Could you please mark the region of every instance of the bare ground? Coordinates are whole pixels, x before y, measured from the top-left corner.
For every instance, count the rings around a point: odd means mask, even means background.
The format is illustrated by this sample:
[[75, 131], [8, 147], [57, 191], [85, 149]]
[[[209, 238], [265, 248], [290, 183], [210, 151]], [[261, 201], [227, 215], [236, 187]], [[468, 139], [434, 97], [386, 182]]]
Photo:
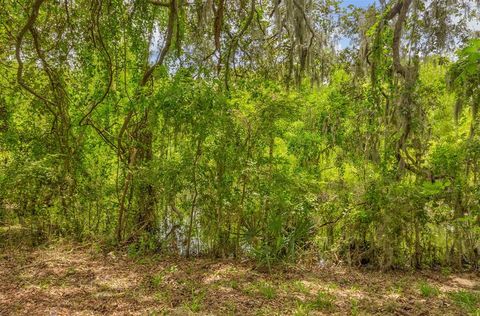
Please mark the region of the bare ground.
[[437, 272], [374, 272], [336, 266], [326, 268], [301, 266], [277, 268], [269, 273], [260, 272], [252, 263], [227, 260], [168, 258], [152, 257], [130, 258], [123, 252], [102, 253], [93, 245], [82, 245], [64, 242], [58, 242], [44, 247], [0, 247], [0, 315], [188, 315], [192, 314], [209, 315], [469, 315], [479, 315], [480, 275], [471, 273], [444, 274]]

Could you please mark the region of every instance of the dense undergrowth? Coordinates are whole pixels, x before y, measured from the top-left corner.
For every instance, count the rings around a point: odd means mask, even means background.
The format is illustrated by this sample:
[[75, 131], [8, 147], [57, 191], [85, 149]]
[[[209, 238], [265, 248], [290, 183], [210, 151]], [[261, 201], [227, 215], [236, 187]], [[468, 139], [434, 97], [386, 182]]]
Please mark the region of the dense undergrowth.
[[[251, 7], [238, 4], [239, 16], [219, 20], [219, 11], [203, 20], [216, 25], [212, 35], [221, 58], [201, 59], [206, 50], [195, 36], [194, 8], [175, 1], [158, 6], [147, 1], [78, 1], [63, 5], [36, 0], [23, 7], [10, 3], [0, 16], [11, 25], [0, 28], [0, 50], [2, 94], [0, 100], [0, 222], [5, 226], [22, 225], [40, 242], [58, 235], [79, 240], [95, 240], [126, 248], [133, 254], [160, 252], [187, 256], [250, 257], [267, 266], [279, 261], [294, 262], [307, 252], [322, 261], [344, 262], [355, 266], [366, 265], [382, 269], [413, 267], [446, 267], [479, 269], [480, 211], [478, 108], [479, 92], [479, 41], [462, 32], [463, 48], [453, 57], [451, 47], [434, 54], [421, 53], [416, 45], [431, 43], [429, 27], [417, 14], [424, 1], [399, 1], [380, 8], [359, 9], [342, 16], [355, 22], [349, 31], [357, 46], [339, 52], [319, 44], [313, 33], [309, 50], [296, 54], [294, 48], [307, 47], [306, 40], [299, 32], [309, 33], [309, 19], [324, 21], [322, 32], [329, 39], [335, 27], [326, 22], [341, 9], [327, 1], [324, 16], [313, 9], [304, 14], [296, 6], [294, 18], [281, 5], [274, 8], [286, 17], [280, 34], [273, 38], [279, 46], [267, 48], [267, 41], [257, 39], [266, 24], [274, 21], [252, 1]], [[443, 37], [458, 40], [460, 35], [452, 30]], [[454, 14], [455, 6], [445, 5], [445, 15]], [[398, 42], [416, 47], [408, 52]], [[291, 52], [279, 44], [291, 43]], [[163, 47], [152, 43], [161, 38]]]

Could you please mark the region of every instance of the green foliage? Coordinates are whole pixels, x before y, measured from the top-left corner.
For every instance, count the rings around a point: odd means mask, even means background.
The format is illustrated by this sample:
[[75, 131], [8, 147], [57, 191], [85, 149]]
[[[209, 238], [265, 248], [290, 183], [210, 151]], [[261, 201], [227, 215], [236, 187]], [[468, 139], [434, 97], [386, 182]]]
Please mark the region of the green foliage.
[[436, 287], [426, 282], [422, 282], [418, 285], [420, 293], [423, 297], [429, 298], [427, 297], [432, 297], [436, 296], [440, 294], [440, 290]]
[[478, 105], [480, 98], [480, 39], [471, 39], [464, 48], [457, 52], [458, 60], [450, 67], [448, 75], [448, 81], [450, 88], [458, 94], [455, 111], [455, 114], [457, 121], [460, 116], [464, 105], [470, 105], [472, 112], [472, 133], [476, 128], [478, 117]]
[[267, 282], [263, 282], [259, 284], [258, 285], [258, 290], [261, 295], [267, 299], [269, 299], [270, 300], [275, 298], [277, 294], [276, 291], [275, 287]]
[[[382, 11], [377, 7], [341, 12], [337, 1], [309, 2], [301, 6], [284, 3], [228, 2], [228, 10], [240, 13], [227, 18], [222, 11], [172, 0], [172, 6], [156, 5], [150, 1], [78, 1], [65, 3], [36, 0], [22, 6], [11, 2], [0, 13], [0, 48], [0, 224], [27, 226], [37, 243], [61, 235], [79, 240], [92, 239], [123, 247], [134, 257], [154, 252], [187, 256], [248, 257], [269, 268], [280, 261], [296, 262], [306, 252], [325, 259], [382, 268], [479, 266], [480, 214], [480, 142], [478, 134], [479, 39], [470, 39], [452, 63], [445, 56], [417, 52], [420, 46], [468, 37], [459, 25], [448, 34], [422, 22], [417, 13], [419, 8], [428, 13], [427, 3], [417, 2], [417, 10], [407, 13], [400, 47], [409, 47], [408, 65], [402, 48], [395, 63], [396, 17], [388, 17], [393, 1]], [[342, 26], [355, 43], [354, 47], [335, 52], [336, 16], [340, 14]], [[456, 4], [447, 3], [435, 8], [456, 19], [443, 19], [439, 25], [461, 18]], [[457, 106], [457, 123], [451, 112]], [[467, 104], [473, 111], [460, 110]]]
[[472, 315], [477, 315], [480, 311], [480, 296], [478, 292], [460, 291], [456, 292], [454, 292], [450, 295], [453, 301], [467, 312]]
[[319, 291], [316, 296], [313, 300], [309, 301], [309, 305], [314, 309], [316, 310], [329, 311], [333, 309], [334, 307], [335, 297], [331, 294], [325, 292]]
[[306, 304], [299, 302], [297, 302], [296, 307], [294, 311], [293, 315], [298, 316], [306, 316], [310, 315], [311, 307]]
[[197, 313], [201, 311], [206, 293], [203, 291], [194, 290], [192, 289], [190, 300], [184, 304], [185, 308], [186, 308], [192, 312]]

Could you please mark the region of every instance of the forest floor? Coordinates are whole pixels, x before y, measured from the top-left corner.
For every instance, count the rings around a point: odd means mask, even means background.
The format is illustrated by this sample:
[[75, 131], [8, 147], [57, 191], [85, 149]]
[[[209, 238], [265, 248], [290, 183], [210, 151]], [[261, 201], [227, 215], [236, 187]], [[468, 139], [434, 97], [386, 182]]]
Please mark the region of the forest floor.
[[132, 258], [122, 252], [103, 252], [93, 245], [58, 242], [32, 248], [9, 242], [0, 235], [0, 315], [250, 315], [480, 315], [480, 275], [472, 273], [452, 273], [427, 271], [379, 272], [335, 266], [321, 268], [317, 265], [296, 265], [292, 267], [278, 267], [267, 273], [257, 269], [253, 263], [229, 260], [169, 258], [154, 256]]

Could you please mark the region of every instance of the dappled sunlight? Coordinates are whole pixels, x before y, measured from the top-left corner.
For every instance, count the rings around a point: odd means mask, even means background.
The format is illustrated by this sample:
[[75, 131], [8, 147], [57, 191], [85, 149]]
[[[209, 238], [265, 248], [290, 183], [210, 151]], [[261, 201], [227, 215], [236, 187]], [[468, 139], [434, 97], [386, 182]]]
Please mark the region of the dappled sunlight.
[[421, 316], [480, 315], [480, 0], [0, 0], [0, 316], [21, 315], [236, 315], [247, 316], [370, 315]]
[[246, 269], [242, 269], [241, 267], [236, 267], [230, 264], [224, 264], [219, 263], [218, 265], [210, 267], [211, 272], [206, 275], [203, 280], [203, 283], [210, 284], [215, 282], [226, 281], [233, 279], [242, 278], [248, 273]]
[[[260, 272], [249, 262], [220, 261], [214, 262], [209, 259], [190, 260], [169, 258], [151, 258], [139, 264], [120, 253], [114, 254], [101, 254], [89, 248], [63, 243], [44, 248], [12, 252], [0, 260], [0, 312], [24, 314], [34, 311], [64, 315], [95, 315], [106, 314], [119, 315], [128, 314], [141, 315], [154, 312], [167, 312], [173, 315], [186, 315], [190, 313], [217, 314], [221, 311], [244, 315], [268, 314], [272, 313], [291, 314], [307, 310], [313, 315], [333, 314], [344, 315], [354, 309], [359, 309], [371, 314], [418, 314], [429, 310], [449, 314], [460, 314], [461, 303], [454, 303], [449, 293], [467, 293], [458, 295], [458, 300], [469, 299], [468, 293], [475, 293], [478, 289], [480, 278], [474, 274], [454, 274], [447, 276], [432, 272], [401, 274], [359, 270], [340, 266], [328, 268], [319, 268], [315, 266], [303, 266], [297, 271], [284, 271], [275, 269], [267, 274]], [[439, 289], [437, 293], [428, 289]]]

